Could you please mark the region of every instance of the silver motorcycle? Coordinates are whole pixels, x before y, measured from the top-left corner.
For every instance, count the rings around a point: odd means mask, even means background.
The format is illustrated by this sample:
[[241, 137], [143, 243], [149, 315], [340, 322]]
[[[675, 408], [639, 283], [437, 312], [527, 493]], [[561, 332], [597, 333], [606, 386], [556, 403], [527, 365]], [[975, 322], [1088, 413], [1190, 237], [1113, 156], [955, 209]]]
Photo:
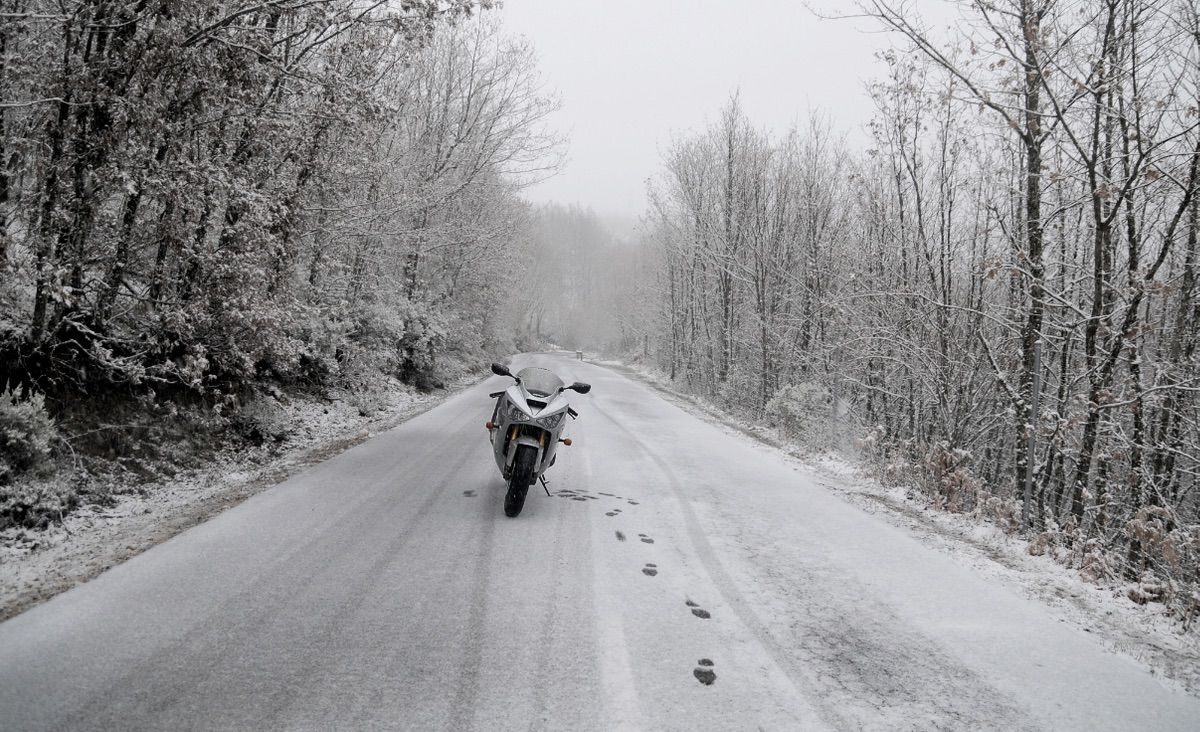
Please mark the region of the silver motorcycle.
[[539, 478], [545, 487], [544, 472], [554, 463], [557, 444], [571, 445], [570, 438], [560, 438], [567, 418], [577, 418], [578, 414], [561, 394], [569, 389], [584, 395], [590, 391], [590, 384], [576, 382], [568, 386], [549, 369], [528, 366], [514, 374], [502, 364], [492, 363], [493, 374], [512, 377], [516, 382], [505, 390], [493, 393], [489, 396], [497, 400], [492, 418], [486, 424], [497, 464], [508, 486], [504, 504], [505, 515], [515, 518], [522, 510], [528, 489]]

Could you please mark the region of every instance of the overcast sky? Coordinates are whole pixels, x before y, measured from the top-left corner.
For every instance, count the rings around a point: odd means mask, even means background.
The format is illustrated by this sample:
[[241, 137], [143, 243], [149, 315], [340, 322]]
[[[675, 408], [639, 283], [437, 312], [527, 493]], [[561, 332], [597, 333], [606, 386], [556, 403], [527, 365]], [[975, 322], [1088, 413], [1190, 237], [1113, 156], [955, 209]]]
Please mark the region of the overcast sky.
[[[873, 111], [863, 84], [882, 72], [873, 52], [891, 42], [890, 36], [863, 31], [871, 26], [864, 21], [819, 20], [797, 0], [505, 0], [500, 15], [508, 31], [526, 36], [535, 45], [546, 84], [559, 92], [564, 107], [552, 120], [554, 127], [570, 138], [567, 166], [557, 176], [526, 191], [534, 202], [581, 203], [601, 213], [636, 216], [645, 211], [645, 180], [657, 172], [661, 152], [678, 133], [703, 129], [739, 88], [744, 109], [756, 125], [781, 133], [816, 109], [826, 112], [853, 143], [866, 140], [861, 130]], [[850, 7], [850, 3], [824, 0], [822, 7]]]

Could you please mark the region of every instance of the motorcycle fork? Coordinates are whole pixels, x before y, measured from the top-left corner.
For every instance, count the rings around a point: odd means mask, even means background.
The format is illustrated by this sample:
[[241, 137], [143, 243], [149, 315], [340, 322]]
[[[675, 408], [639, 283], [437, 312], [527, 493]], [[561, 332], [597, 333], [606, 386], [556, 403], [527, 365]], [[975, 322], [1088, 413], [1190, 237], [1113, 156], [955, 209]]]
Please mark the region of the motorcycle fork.
[[[515, 455], [515, 450], [512, 445], [527, 432], [521, 424], [512, 424], [509, 429], [507, 438], [504, 448], [506, 459], [506, 465], [511, 466]], [[538, 460], [540, 465], [541, 460], [546, 453], [548, 444], [548, 432], [544, 430], [539, 430], [537, 437], [537, 445], [539, 449]]]
[[[546, 454], [548, 446], [549, 432], [545, 431], [542, 431], [539, 436], [539, 441], [541, 448], [541, 458], [543, 461]], [[543, 473], [539, 473], [538, 479], [540, 481], [547, 496], [551, 496], [548, 485]]]

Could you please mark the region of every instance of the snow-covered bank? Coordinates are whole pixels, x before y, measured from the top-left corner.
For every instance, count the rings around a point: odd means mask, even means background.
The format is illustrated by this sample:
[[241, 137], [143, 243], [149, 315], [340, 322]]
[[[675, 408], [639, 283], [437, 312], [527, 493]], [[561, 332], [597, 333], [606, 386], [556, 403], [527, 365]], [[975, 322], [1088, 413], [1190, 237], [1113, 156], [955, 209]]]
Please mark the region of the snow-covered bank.
[[364, 409], [362, 394], [343, 393], [327, 399], [295, 395], [283, 399], [274, 418], [288, 422], [288, 437], [285, 443], [218, 453], [205, 468], [180, 472], [172, 478], [139, 485], [136, 490], [115, 496], [115, 506], [86, 505], [67, 515], [62, 522], [40, 531], [17, 528], [0, 531], [0, 621], [68, 589], [295, 474], [435, 406], [464, 387], [479, 380], [479, 375], [466, 375], [442, 389], [423, 394], [394, 382], [372, 395], [370, 409]]
[[815, 482], [853, 504], [905, 530], [924, 543], [983, 576], [1009, 586], [1046, 606], [1056, 619], [1094, 635], [1107, 649], [1125, 655], [1191, 693], [1200, 697], [1200, 634], [1178, 622], [1161, 603], [1135, 604], [1128, 596], [1135, 585], [1118, 579], [1090, 581], [1049, 554], [1031, 555], [1029, 542], [973, 515], [939, 511], [927, 502], [920, 491], [901, 485], [885, 486], [852, 456], [833, 452], [813, 453], [783, 439], [774, 428], [740, 419], [694, 395], [684, 393], [663, 374], [647, 366], [588, 355], [588, 360], [615, 370], [647, 384], [681, 408], [717, 426], [752, 438], [786, 453], [800, 471], [808, 474]]

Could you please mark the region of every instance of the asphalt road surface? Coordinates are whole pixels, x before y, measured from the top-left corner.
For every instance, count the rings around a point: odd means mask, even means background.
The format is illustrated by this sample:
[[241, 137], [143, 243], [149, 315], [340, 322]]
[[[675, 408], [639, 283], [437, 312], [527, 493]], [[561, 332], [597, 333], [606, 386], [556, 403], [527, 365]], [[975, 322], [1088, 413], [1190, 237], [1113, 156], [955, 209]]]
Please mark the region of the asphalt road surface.
[[592, 382], [592, 394], [571, 398], [582, 417], [567, 428], [575, 441], [549, 473], [554, 498], [533, 487], [520, 518], [502, 515], [503, 484], [491, 457], [483, 424], [492, 413], [487, 393], [508, 382], [498, 376], [136, 557], [93, 580], [0, 625], [0, 729], [51, 729], [825, 729], [1198, 729], [1200, 702], [1162, 684], [1132, 660], [1105, 652], [1089, 634], [1054, 621], [1043, 607], [991, 582], [815, 485], [773, 451], [699, 420], [607, 369], [552, 355], [534, 355], [514, 362], [549, 366], [566, 379]]

